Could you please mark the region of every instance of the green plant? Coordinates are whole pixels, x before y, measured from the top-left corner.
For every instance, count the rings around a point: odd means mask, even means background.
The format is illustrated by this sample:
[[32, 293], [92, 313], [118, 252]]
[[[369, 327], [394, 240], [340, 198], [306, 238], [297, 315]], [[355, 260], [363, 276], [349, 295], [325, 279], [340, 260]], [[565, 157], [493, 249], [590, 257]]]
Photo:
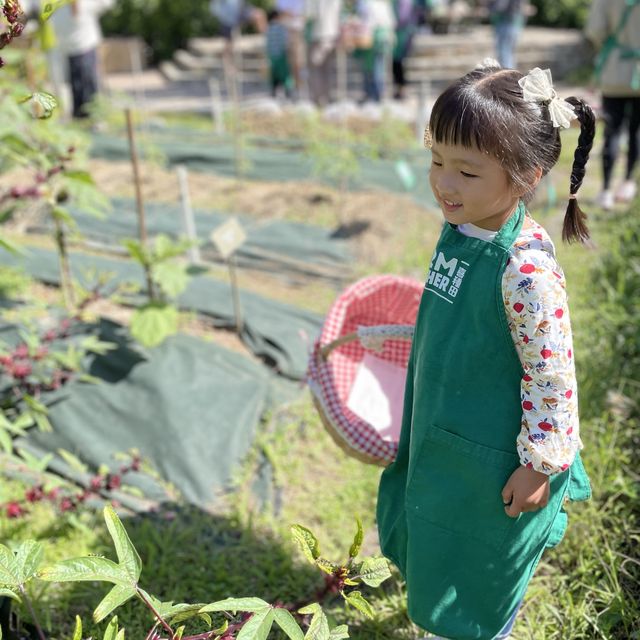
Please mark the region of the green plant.
[[[46, 638], [28, 591], [28, 584], [38, 580], [48, 582], [106, 582], [114, 585], [93, 612], [95, 622], [103, 621], [126, 602], [135, 598], [150, 611], [152, 623], [147, 638], [162, 638], [164, 634], [172, 640], [265, 640], [274, 624], [291, 640], [341, 640], [349, 637], [347, 626], [343, 625], [332, 627], [319, 602], [286, 604], [279, 602], [272, 605], [256, 597], [230, 598], [207, 604], [162, 602], [140, 587], [139, 582], [142, 571], [142, 561], [112, 505], [104, 508], [104, 518], [115, 547], [118, 563], [100, 556], [78, 557], [43, 567], [44, 543], [31, 540], [16, 545], [13, 550], [0, 544], [0, 594], [18, 601], [26, 608], [41, 640]], [[388, 564], [383, 558], [358, 559], [364, 534], [359, 521], [356, 535], [350, 547], [347, 562], [336, 566], [320, 556], [317, 538], [307, 529], [296, 524], [292, 530], [305, 556], [329, 576], [324, 595], [338, 591], [347, 603], [372, 618], [374, 611], [358, 590], [348, 589], [362, 584], [377, 587], [390, 576]], [[124, 638], [124, 629], [119, 629], [117, 616], [111, 619], [104, 638]], [[206, 625], [207, 632], [187, 636], [185, 622], [195, 622]], [[74, 638], [82, 639], [82, 623], [77, 617]]]
[[187, 240], [173, 241], [165, 235], [159, 235], [150, 247], [138, 240], [127, 240], [124, 244], [132, 258], [142, 266], [146, 277], [148, 302], [134, 312], [130, 328], [132, 335], [145, 346], [151, 347], [159, 344], [167, 337], [178, 332], [179, 311], [170, 301], [178, 296], [187, 286], [189, 279], [189, 266], [177, 260], [192, 244]]
[[[311, 160], [313, 173], [317, 176], [338, 188], [340, 193], [340, 202], [338, 206], [338, 214], [341, 222], [344, 216], [344, 204], [351, 182], [356, 179], [360, 172], [359, 153], [356, 144], [358, 140], [356, 136], [345, 127], [337, 127], [321, 122], [320, 117], [316, 116], [308, 120], [307, 138], [305, 142], [305, 155]], [[371, 152], [365, 148], [364, 152], [367, 156]]]

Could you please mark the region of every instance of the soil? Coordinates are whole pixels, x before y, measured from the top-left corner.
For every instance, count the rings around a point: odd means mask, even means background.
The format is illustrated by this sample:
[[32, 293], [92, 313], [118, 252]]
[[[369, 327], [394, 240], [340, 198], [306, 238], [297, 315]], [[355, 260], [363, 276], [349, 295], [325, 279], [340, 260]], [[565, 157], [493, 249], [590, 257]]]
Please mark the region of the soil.
[[[341, 193], [329, 187], [312, 182], [269, 182], [241, 181], [231, 178], [191, 172], [189, 178], [192, 205], [197, 208], [242, 212], [263, 220], [284, 219], [321, 225], [330, 228], [339, 228], [349, 236], [356, 262], [364, 271], [375, 271], [396, 257], [410, 230], [425, 229], [425, 247], [427, 248], [432, 235], [438, 233], [441, 222], [440, 213], [425, 208], [408, 196], [379, 191]], [[101, 189], [110, 196], [135, 197], [130, 163], [95, 160], [91, 164], [92, 175]], [[146, 162], [141, 169], [144, 198], [149, 201], [177, 202], [179, 193], [176, 174], [172, 171]]]

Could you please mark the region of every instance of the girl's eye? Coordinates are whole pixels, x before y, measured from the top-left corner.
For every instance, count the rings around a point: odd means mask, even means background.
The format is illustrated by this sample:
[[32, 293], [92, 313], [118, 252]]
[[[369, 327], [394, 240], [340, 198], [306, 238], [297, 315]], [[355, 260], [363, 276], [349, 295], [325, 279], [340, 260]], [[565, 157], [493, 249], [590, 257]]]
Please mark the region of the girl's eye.
[[442, 165], [442, 163], [434, 161], [433, 159], [432, 161], [432, 165], [434, 166], [441, 167]]
[[476, 178], [479, 176], [472, 174], [470, 174], [466, 172], [462, 171], [461, 173], [464, 177], [471, 178]]

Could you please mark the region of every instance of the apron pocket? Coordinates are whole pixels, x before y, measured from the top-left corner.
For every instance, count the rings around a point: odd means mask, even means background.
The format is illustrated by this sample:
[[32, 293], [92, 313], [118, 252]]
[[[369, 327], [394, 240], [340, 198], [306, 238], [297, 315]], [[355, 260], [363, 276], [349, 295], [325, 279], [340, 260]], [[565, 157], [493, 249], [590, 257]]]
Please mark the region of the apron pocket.
[[517, 519], [511, 518], [505, 513], [501, 492], [510, 476], [520, 463], [517, 455], [494, 449], [471, 441], [431, 424], [426, 432], [413, 468], [413, 472], [407, 490], [407, 514], [441, 528], [487, 544], [499, 548]]

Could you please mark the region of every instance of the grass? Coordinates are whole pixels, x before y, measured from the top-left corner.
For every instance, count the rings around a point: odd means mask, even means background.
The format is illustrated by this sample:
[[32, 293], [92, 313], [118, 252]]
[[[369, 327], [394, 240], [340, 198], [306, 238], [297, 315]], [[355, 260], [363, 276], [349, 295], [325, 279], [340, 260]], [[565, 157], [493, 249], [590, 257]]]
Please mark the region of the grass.
[[[584, 460], [595, 491], [592, 502], [569, 507], [570, 526], [564, 543], [547, 555], [534, 578], [513, 635], [513, 640], [640, 639], [640, 594], [638, 502], [639, 386], [637, 301], [640, 297], [638, 243], [640, 207], [632, 215], [597, 220], [593, 230], [598, 251], [557, 245], [570, 292], [580, 388]], [[277, 411], [262, 423], [255, 447], [235, 479], [235, 491], [227, 495], [215, 515], [182, 505], [171, 505], [158, 514], [130, 517], [124, 522], [143, 560], [142, 587], [160, 598], [191, 602], [209, 602], [228, 596], [256, 595], [270, 601], [311, 598], [321, 582], [290, 542], [289, 525], [298, 522], [317, 532], [324, 555], [339, 561], [354, 534], [355, 516], [361, 516], [366, 530], [365, 551], [377, 552], [374, 512], [379, 468], [363, 465], [348, 457], [329, 437], [307, 398]], [[60, 522], [43, 504], [26, 520], [8, 520], [0, 515], [0, 541], [34, 538], [48, 540], [48, 561], [92, 552], [115, 557], [100, 517], [87, 512], [79, 524]], [[367, 593], [377, 613], [372, 621], [334, 601], [327, 607], [337, 622], [348, 622], [355, 640], [412, 640], [419, 637], [419, 630], [407, 619], [403, 581], [396, 575], [379, 589]], [[33, 596], [55, 638], [70, 637], [75, 613], [84, 617], [86, 635], [102, 637], [103, 630], [89, 624], [91, 612], [106, 592], [106, 586], [84, 583], [35, 589]], [[430, 250], [422, 242], [422, 232], [411, 228], [387, 268], [422, 275]], [[142, 607], [128, 604], [118, 612], [128, 638], [139, 638], [151, 624]], [[559, 194], [565, 192], [577, 131], [567, 131], [565, 149], [552, 178]], [[558, 206], [550, 210], [539, 200], [532, 213], [557, 236], [564, 198], [559, 197]], [[274, 463], [269, 500], [262, 501], [254, 491], [255, 477], [263, 471], [265, 458]], [[0, 484], [0, 502], [20, 496], [25, 486], [14, 479]], [[585, 185], [587, 200], [598, 184], [590, 178]]]

